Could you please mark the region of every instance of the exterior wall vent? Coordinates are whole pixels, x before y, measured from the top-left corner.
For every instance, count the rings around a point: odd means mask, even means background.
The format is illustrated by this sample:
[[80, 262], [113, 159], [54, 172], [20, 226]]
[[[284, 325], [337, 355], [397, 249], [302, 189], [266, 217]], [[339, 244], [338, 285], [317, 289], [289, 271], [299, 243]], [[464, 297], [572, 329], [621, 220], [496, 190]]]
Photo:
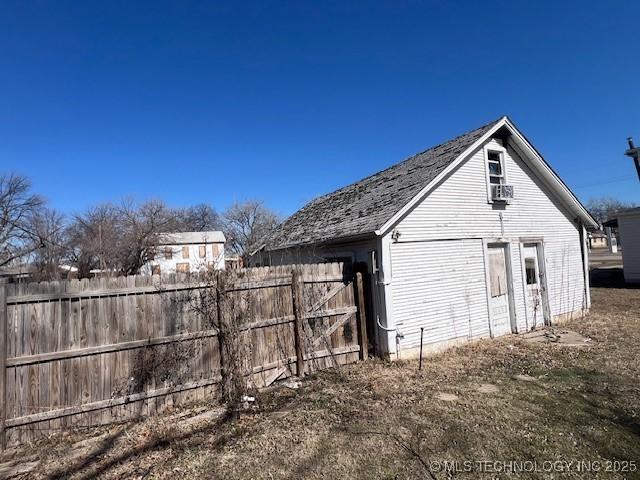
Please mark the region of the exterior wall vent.
[[496, 201], [509, 203], [514, 197], [514, 187], [511, 185], [499, 184], [492, 186], [492, 200]]

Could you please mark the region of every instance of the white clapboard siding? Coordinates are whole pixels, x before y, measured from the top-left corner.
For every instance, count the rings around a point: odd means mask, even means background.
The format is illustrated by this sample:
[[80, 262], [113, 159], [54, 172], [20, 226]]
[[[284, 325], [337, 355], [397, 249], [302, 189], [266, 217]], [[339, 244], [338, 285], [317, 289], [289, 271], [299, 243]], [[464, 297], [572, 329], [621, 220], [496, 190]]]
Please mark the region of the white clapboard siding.
[[[399, 241], [392, 246], [393, 280], [393, 311], [397, 321], [407, 322], [411, 306], [404, 305], [416, 300], [396, 285], [398, 270], [395, 263], [427, 262], [431, 266], [441, 263], [441, 268], [459, 260], [456, 253], [446, 255], [446, 246], [461, 245], [454, 242], [442, 242], [443, 252], [436, 258], [425, 260], [421, 258], [430, 247], [424, 246], [436, 240], [507, 238], [511, 243], [511, 264], [514, 280], [514, 298], [518, 331], [524, 331], [526, 327], [524, 292], [519, 244], [522, 237], [543, 237], [551, 315], [555, 316], [581, 310], [585, 306], [584, 283], [579, 230], [573, 222], [573, 216], [564, 209], [546, 186], [541, 183], [512, 149], [508, 148], [505, 156], [507, 183], [514, 186], [514, 200], [503, 208], [489, 204], [487, 198], [484, 151], [480, 148], [399, 222], [396, 229], [401, 233]], [[443, 298], [459, 298], [466, 289], [466, 274], [474, 282], [479, 274], [484, 279], [482, 251], [476, 248], [465, 275], [455, 275], [456, 281], [450, 285], [451, 293]], [[473, 312], [482, 317], [472, 321], [472, 325], [488, 324], [486, 300], [474, 297]], [[444, 304], [439, 300], [429, 305], [421, 305], [419, 312], [435, 309], [443, 316]], [[454, 338], [459, 332], [450, 328], [442, 337]], [[454, 303], [453, 314], [458, 315], [461, 304]], [[501, 146], [496, 140], [490, 140], [489, 145]], [[474, 240], [471, 245], [481, 245], [481, 240]], [[406, 341], [413, 344], [412, 332]], [[419, 323], [430, 329], [429, 323]], [[438, 324], [437, 329], [446, 328]], [[398, 252], [398, 260], [393, 256]]]
[[629, 282], [640, 282], [640, 211], [636, 213], [621, 215], [618, 219], [620, 232], [625, 280]]
[[424, 338], [424, 345], [455, 339], [469, 339], [489, 336], [489, 328], [487, 320], [487, 303], [482, 240], [445, 240], [424, 242], [392, 244], [392, 287], [393, 311], [396, 327], [405, 336], [401, 342], [402, 348], [418, 346], [420, 341], [420, 327], [425, 327]]

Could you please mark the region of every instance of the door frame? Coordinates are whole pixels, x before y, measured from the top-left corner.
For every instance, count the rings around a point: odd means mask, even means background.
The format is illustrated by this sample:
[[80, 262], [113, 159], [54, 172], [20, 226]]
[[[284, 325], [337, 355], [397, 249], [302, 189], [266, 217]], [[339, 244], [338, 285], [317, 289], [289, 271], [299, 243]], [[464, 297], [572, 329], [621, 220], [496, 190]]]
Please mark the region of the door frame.
[[507, 286], [509, 310], [509, 316], [511, 328], [511, 333], [518, 333], [517, 323], [515, 311], [512, 259], [511, 242], [504, 239], [494, 238], [485, 238], [482, 243], [485, 273], [485, 280], [488, 318], [490, 338], [495, 338], [493, 330], [491, 314], [491, 291], [490, 282], [489, 259], [489, 248], [498, 247], [504, 248], [505, 254], [505, 261], [507, 280]]
[[548, 287], [544, 245], [544, 238], [535, 237], [537, 238], [521, 238], [519, 244], [521, 264], [521, 270], [523, 290], [523, 294], [525, 317], [526, 328], [529, 329], [528, 323], [526, 274], [525, 265], [524, 249], [525, 245], [535, 245], [537, 252], [538, 268], [543, 316], [543, 322], [545, 326], [551, 326], [550, 306], [548, 296]]

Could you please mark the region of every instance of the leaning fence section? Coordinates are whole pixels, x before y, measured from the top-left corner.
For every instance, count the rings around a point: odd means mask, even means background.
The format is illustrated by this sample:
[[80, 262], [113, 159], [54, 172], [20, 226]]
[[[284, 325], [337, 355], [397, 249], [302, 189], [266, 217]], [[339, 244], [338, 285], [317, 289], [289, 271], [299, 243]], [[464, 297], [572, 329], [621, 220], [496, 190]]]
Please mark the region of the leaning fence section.
[[[0, 285], [0, 440], [3, 446], [27, 442], [63, 429], [89, 427], [155, 414], [177, 405], [220, 396], [222, 374], [232, 360], [222, 342], [220, 325], [231, 325], [232, 334], [243, 338], [240, 362], [250, 388], [260, 388], [286, 377], [350, 363], [366, 356], [366, 333], [364, 320], [362, 279], [342, 263], [246, 268], [224, 277], [224, 288], [220, 289], [221, 274], [209, 279], [184, 276], [138, 276], [25, 284]], [[207, 313], [207, 298], [215, 298], [212, 314]]]

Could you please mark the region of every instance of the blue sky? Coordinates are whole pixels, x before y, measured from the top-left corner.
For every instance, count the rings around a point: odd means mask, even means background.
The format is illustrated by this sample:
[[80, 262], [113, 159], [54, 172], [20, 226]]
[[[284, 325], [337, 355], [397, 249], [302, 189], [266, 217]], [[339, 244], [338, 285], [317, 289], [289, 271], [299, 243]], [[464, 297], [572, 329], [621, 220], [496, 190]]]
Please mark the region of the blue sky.
[[325, 2], [187, 2], [4, 1], [0, 6], [0, 171], [14, 171], [31, 177], [35, 189], [46, 196], [54, 207], [72, 213], [94, 203], [131, 195], [138, 199], [161, 198], [175, 206], [206, 202], [221, 210], [235, 200], [258, 198], [287, 215], [312, 198], [380, 170], [408, 156], [507, 113], [582, 200], [607, 195], [640, 202], [640, 189], [631, 160], [623, 156], [628, 134], [640, 139], [640, 41], [636, 25], [640, 15], [640, 2], [453, 1]]

